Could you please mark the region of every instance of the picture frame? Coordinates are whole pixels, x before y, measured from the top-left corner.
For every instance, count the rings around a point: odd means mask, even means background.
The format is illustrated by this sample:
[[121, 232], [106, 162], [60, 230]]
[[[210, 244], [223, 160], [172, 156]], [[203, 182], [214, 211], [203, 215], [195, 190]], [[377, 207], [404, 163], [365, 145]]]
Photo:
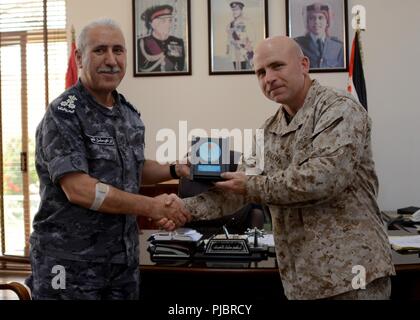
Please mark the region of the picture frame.
[[296, 40], [302, 49], [304, 55], [308, 57], [310, 61], [310, 72], [348, 72], [348, 0], [286, 0], [287, 28], [287, 35]]
[[255, 45], [259, 42], [268, 37], [268, 0], [243, 0], [239, 1], [225, 0], [208, 0], [208, 29], [209, 51], [209, 75], [254, 74], [253, 65], [253, 58]]
[[172, 76], [191, 75], [191, 31], [190, 0], [133, 0], [133, 69], [134, 77], [161, 76]]

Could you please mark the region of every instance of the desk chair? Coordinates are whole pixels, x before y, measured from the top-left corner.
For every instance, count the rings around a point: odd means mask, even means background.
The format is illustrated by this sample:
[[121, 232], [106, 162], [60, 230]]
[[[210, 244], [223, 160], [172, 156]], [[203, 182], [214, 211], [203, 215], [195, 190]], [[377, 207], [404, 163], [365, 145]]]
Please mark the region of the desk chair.
[[10, 290], [14, 292], [18, 296], [19, 300], [31, 300], [31, 296], [30, 292], [25, 286], [20, 283], [16, 282], [8, 282], [10, 283], [1, 284], [0, 282], [0, 290]]
[[[269, 219], [269, 214], [260, 205], [252, 204], [248, 204], [232, 214], [219, 218], [211, 220], [192, 221], [184, 226], [195, 229], [206, 235], [218, 233], [223, 233], [222, 225], [225, 225], [230, 233], [235, 233], [240, 234], [244, 233], [247, 229], [256, 227], [262, 229], [266, 220]], [[178, 194], [179, 198], [185, 198], [194, 196], [207, 191], [214, 185], [208, 182], [203, 182], [191, 181], [190, 179], [182, 177], [179, 181]], [[230, 153], [230, 164], [229, 171], [236, 171], [241, 153], [232, 151]]]

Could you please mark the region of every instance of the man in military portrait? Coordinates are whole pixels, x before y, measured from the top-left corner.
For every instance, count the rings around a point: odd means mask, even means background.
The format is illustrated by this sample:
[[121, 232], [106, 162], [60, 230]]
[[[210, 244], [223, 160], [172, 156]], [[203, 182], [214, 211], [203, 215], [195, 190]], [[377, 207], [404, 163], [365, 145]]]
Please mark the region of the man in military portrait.
[[227, 32], [227, 47], [226, 52], [228, 56], [229, 54], [235, 71], [246, 70], [251, 70], [253, 65], [253, 54], [254, 56], [253, 48], [255, 40], [254, 28], [250, 20], [244, 16], [244, 3], [240, 1], [234, 1], [229, 4], [232, 11], [233, 20], [228, 25], [226, 30]]
[[325, 68], [344, 68], [344, 51], [343, 42], [337, 38], [329, 35], [329, 33], [332, 22], [332, 14], [330, 6], [328, 4], [314, 3], [304, 7], [304, 18], [307, 31], [305, 35], [295, 38], [296, 42], [299, 44], [303, 51], [304, 55], [308, 57], [310, 61], [310, 66], [312, 69]]
[[147, 35], [139, 38], [137, 42], [138, 62], [138, 72], [173, 72], [184, 71], [185, 67], [185, 61], [186, 57], [183, 39], [174, 36], [170, 34], [172, 28], [174, 16], [174, 8], [170, 5], [158, 5], [147, 8], [142, 14], [140, 18], [144, 21], [147, 31]]

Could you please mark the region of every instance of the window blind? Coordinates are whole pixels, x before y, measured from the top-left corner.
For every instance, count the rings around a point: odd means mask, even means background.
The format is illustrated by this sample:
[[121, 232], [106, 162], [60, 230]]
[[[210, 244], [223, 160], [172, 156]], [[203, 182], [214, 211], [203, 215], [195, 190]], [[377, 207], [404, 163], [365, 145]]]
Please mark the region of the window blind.
[[0, 146], [1, 151], [0, 170], [1, 217], [0, 221], [1, 235], [1, 251], [3, 255], [27, 255], [29, 247], [28, 239], [31, 229], [31, 223], [39, 203], [39, 185], [34, 164], [35, 130], [43, 115], [47, 104], [64, 90], [67, 61], [66, 22], [65, 0], [0, 0], [0, 129], [1, 133]]

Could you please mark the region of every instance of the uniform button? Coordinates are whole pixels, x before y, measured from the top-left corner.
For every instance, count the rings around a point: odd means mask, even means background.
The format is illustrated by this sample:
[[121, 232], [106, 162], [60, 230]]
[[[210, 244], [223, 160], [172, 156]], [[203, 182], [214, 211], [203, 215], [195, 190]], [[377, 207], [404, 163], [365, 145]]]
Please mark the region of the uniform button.
[[118, 144], [121, 145], [125, 145], [125, 138], [123, 137], [118, 137], [117, 140]]
[[77, 168], [81, 167], [82, 163], [82, 162], [79, 156], [73, 156], [71, 159], [72, 162], [75, 167]]

